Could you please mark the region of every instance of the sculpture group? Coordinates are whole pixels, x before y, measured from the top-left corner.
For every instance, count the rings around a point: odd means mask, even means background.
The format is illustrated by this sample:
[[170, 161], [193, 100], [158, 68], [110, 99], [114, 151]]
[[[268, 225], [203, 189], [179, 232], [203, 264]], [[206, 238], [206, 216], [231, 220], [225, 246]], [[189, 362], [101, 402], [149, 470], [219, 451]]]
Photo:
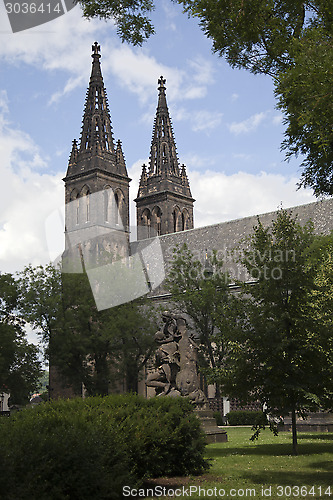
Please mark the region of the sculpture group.
[[171, 315], [169, 312], [164, 312], [162, 316], [164, 324], [163, 330], [156, 332], [155, 337], [155, 341], [158, 345], [155, 355], [157, 370], [148, 375], [146, 381], [146, 385], [155, 388], [157, 395], [174, 396], [183, 396], [188, 397], [194, 404], [203, 405], [207, 400], [203, 392], [200, 388], [198, 369], [198, 346], [192, 337], [188, 334], [186, 321], [183, 317]]

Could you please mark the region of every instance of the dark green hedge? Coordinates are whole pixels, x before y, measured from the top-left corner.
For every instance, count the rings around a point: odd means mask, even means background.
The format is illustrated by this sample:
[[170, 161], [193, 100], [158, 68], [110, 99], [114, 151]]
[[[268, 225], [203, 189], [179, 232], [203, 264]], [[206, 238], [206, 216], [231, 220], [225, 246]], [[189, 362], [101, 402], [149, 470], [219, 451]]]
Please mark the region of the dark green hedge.
[[215, 411], [213, 415], [216, 421], [216, 424], [219, 426], [223, 426], [224, 424], [223, 420], [223, 416], [221, 412], [219, 411]]
[[32, 409], [22, 411], [8, 419], [1, 419], [0, 426], [1, 452], [0, 456], [1, 498], [10, 500], [25, 499], [54, 500], [115, 499], [122, 498], [122, 486], [127, 485], [135, 487], [145, 478], [151, 477], [196, 474], [200, 473], [208, 466], [203, 457], [205, 445], [205, 437], [189, 402], [183, 398], [155, 398], [147, 400], [134, 395], [97, 397], [49, 402]]
[[267, 418], [265, 414], [261, 411], [231, 411], [226, 415], [229, 425], [235, 426], [240, 425], [252, 425], [267, 424]]

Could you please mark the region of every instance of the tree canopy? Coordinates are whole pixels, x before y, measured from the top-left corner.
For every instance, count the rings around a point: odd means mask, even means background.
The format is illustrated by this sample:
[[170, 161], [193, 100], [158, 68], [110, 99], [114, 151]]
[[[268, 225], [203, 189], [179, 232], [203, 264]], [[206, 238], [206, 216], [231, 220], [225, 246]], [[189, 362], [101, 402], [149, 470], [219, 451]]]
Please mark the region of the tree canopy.
[[218, 257], [216, 251], [206, 255], [204, 261], [195, 257], [185, 243], [182, 247], [175, 248], [173, 258], [166, 283], [167, 288], [171, 294], [177, 308], [188, 315], [191, 319], [196, 333], [199, 337], [203, 357], [202, 370], [206, 367], [214, 369], [221, 364], [226, 352], [227, 345], [223, 341], [223, 335], [234, 315], [235, 307], [235, 299], [229, 292], [230, 277], [224, 267], [223, 260]]
[[28, 343], [23, 327], [24, 323], [17, 318], [16, 312], [18, 297], [17, 285], [12, 275], [8, 274], [0, 274], [0, 392], [10, 393], [10, 404], [23, 404], [28, 402], [30, 394], [38, 388], [39, 380], [41, 373], [41, 363], [39, 359], [39, 351], [38, 347], [32, 344]]
[[238, 328], [234, 329], [230, 338], [230, 354], [224, 365], [220, 367], [220, 380], [226, 394], [232, 397], [237, 397], [244, 401], [260, 401], [265, 404], [269, 414], [279, 417], [292, 414], [293, 442], [293, 451], [297, 454], [296, 414], [302, 415], [309, 411], [332, 406], [332, 359], [332, 329], [320, 300], [324, 300], [325, 292], [328, 283], [325, 279], [323, 285], [319, 284], [318, 269], [324, 273], [323, 264], [329, 253], [324, 258], [319, 251], [311, 223], [303, 227], [286, 211], [281, 210], [269, 228], [264, 228], [259, 219], [242, 260], [250, 276], [255, 280], [255, 285], [241, 284], [243, 291], [239, 298], [242, 303], [243, 315], [238, 317]]
[[33, 326], [42, 337], [46, 346], [46, 356], [57, 369], [57, 373], [65, 383], [69, 383], [75, 392], [80, 394], [83, 384], [88, 395], [107, 394], [111, 388], [116, 389], [119, 384], [125, 384], [125, 390], [136, 392], [140, 372], [150, 356], [154, 348], [153, 331], [155, 326], [153, 314], [141, 300], [98, 312], [86, 273], [64, 275], [59, 267], [47, 266], [27, 267], [20, 275], [19, 284], [21, 296], [20, 307], [21, 316]]
[[[185, 14], [198, 20], [201, 27], [205, 34], [213, 43], [213, 49], [219, 56], [224, 57], [233, 68], [242, 68], [254, 73], [268, 74], [273, 77], [278, 105], [285, 115], [286, 133], [282, 148], [286, 150], [286, 160], [294, 155], [302, 157], [301, 165], [303, 169], [300, 186], [312, 188], [316, 196], [333, 194], [332, 166], [333, 162], [333, 101], [332, 97], [333, 79], [332, 61], [333, 57], [333, 3], [325, 0], [170, 0], [183, 6]], [[120, 39], [136, 45], [140, 45], [155, 32], [150, 15], [156, 6], [154, 0], [78, 0], [86, 18], [96, 17], [114, 20]]]

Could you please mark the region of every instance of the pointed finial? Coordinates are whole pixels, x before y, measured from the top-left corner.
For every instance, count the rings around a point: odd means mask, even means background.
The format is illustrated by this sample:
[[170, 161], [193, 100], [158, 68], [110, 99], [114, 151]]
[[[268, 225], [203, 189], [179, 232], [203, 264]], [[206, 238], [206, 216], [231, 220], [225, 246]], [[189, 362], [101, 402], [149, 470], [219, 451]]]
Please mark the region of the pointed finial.
[[120, 140], [117, 141], [116, 152], [116, 159], [118, 164], [124, 164], [125, 162], [122, 149], [122, 144]]
[[101, 57], [99, 53], [100, 51], [100, 46], [96, 41], [92, 46], [92, 57], [96, 56]]
[[162, 75], [158, 80], [159, 87], [158, 88], [159, 91], [165, 90], [166, 86], [165, 88], [166, 79], [162, 78], [164, 77]]
[[75, 138], [72, 142], [72, 148], [69, 161], [69, 164], [74, 164], [76, 162], [78, 154], [77, 142]]

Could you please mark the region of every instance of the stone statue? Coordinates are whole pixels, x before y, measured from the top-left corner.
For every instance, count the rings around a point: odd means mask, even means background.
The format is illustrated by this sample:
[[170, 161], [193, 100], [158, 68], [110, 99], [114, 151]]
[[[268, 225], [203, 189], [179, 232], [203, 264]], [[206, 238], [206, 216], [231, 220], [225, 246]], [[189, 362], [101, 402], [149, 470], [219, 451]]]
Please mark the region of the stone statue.
[[163, 322], [165, 323], [163, 331], [158, 331], [155, 335], [155, 340], [158, 345], [155, 355], [157, 370], [147, 376], [146, 385], [151, 387], [155, 387], [157, 395], [180, 396], [184, 396], [188, 397], [196, 404], [204, 404], [207, 400], [200, 388], [198, 372], [198, 365], [197, 358], [198, 346], [188, 334], [186, 326], [186, 320], [180, 316], [173, 316], [168, 312], [164, 312], [162, 316]]

